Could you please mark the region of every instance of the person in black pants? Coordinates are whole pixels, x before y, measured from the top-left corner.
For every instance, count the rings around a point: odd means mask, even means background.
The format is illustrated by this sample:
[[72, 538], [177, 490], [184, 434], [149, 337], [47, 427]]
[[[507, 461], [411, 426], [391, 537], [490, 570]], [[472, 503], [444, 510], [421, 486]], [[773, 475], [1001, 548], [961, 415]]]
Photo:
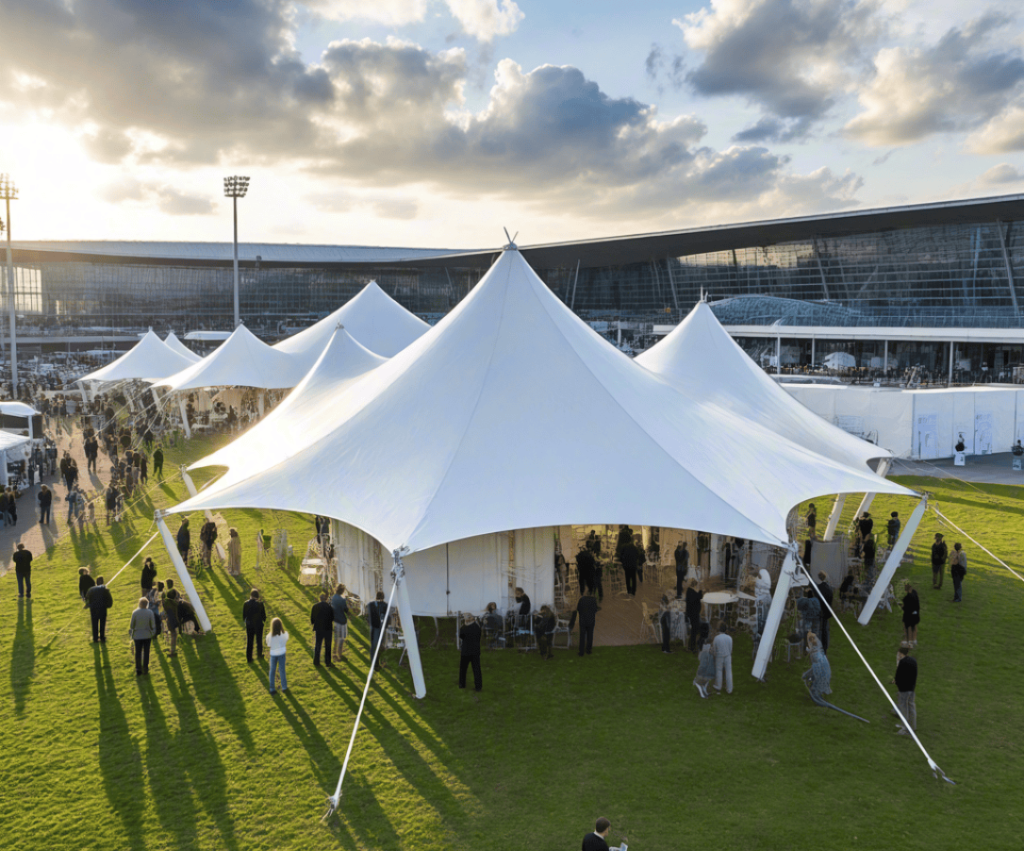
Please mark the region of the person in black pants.
[[689, 651], [697, 653], [697, 645], [700, 632], [702, 603], [704, 592], [696, 589], [696, 580], [690, 578], [686, 592], [686, 602], [685, 607], [689, 633]]
[[27, 596], [30, 601], [32, 596], [31, 567], [33, 559], [33, 554], [25, 548], [24, 544], [19, 542], [12, 557], [15, 567], [15, 571], [19, 594], [19, 598]]
[[553, 633], [556, 623], [556, 617], [549, 606], [543, 605], [540, 609], [534, 627], [540, 657], [544, 659], [553, 658], [552, 648], [553, 644]]
[[591, 654], [598, 607], [597, 602], [593, 595], [592, 590], [588, 589], [579, 601], [576, 608], [571, 617], [569, 626], [570, 632], [579, 616], [580, 626], [579, 648], [578, 655], [582, 657], [584, 653]]
[[669, 607], [669, 603], [668, 592], [661, 597], [660, 616], [660, 621], [662, 636], [662, 653], [671, 653], [670, 645], [671, 635], [671, 613]]
[[[384, 633], [385, 623], [388, 607], [383, 591], [377, 591], [375, 601], [367, 606], [366, 614], [370, 630], [370, 643], [369, 650], [371, 662]], [[386, 666], [378, 653], [376, 666], [378, 670]]]
[[595, 558], [592, 552], [589, 548], [581, 548], [577, 554], [576, 559], [576, 563], [578, 574], [579, 587], [581, 595], [586, 589], [594, 590], [596, 585], [595, 581], [596, 563]]
[[314, 666], [321, 666], [320, 657], [322, 647], [324, 648], [325, 667], [333, 667], [331, 652], [333, 633], [334, 611], [325, 592], [319, 595], [319, 602], [313, 605], [311, 610], [310, 621], [314, 629], [315, 639]]
[[635, 597], [637, 589], [637, 574], [639, 563], [639, 553], [635, 545], [631, 541], [624, 543], [620, 550], [620, 558], [625, 575], [626, 592]]
[[482, 689], [482, 674], [480, 661], [482, 630], [475, 617], [471, 614], [465, 614], [464, 623], [459, 632], [461, 650], [459, 676], [459, 688], [463, 690], [466, 686], [466, 677], [467, 669], [472, 663], [474, 678], [475, 690], [479, 693]]
[[834, 595], [833, 590], [828, 581], [826, 572], [821, 569], [818, 573], [819, 584], [817, 585], [820, 595], [829, 606], [821, 605], [821, 611], [820, 632], [819, 636], [822, 647], [822, 651], [827, 655], [829, 640], [829, 622], [831, 618], [831, 609], [833, 605]]
[[677, 600], [683, 596], [683, 587], [689, 567], [689, 557], [688, 546], [686, 542], [681, 542], [677, 546], [674, 552], [674, 556], [676, 572], [676, 594]]
[[86, 595], [86, 605], [90, 611], [93, 642], [105, 642], [105, 630], [108, 609], [113, 605], [112, 596], [105, 585], [103, 576], [97, 576], [95, 585], [89, 589]]
[[246, 630], [246, 654], [248, 663], [253, 663], [253, 649], [255, 645], [260, 660], [264, 659], [262, 638], [264, 626], [267, 619], [264, 603], [260, 600], [260, 592], [256, 589], [251, 589], [250, 598], [243, 604], [242, 615]]

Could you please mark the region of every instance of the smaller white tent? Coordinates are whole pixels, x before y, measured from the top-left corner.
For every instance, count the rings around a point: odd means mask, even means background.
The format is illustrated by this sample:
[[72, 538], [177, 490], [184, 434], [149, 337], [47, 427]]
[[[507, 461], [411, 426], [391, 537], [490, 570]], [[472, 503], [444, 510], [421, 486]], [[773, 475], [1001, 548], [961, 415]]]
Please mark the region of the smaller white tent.
[[224, 386], [241, 386], [268, 389], [285, 389], [295, 387], [301, 380], [307, 370], [303, 364], [295, 361], [292, 357], [269, 346], [257, 338], [241, 324], [227, 340], [206, 358], [154, 383], [177, 391]]
[[33, 441], [30, 437], [11, 433], [6, 431], [0, 431], [0, 484], [6, 486], [9, 482], [7, 469], [9, 463], [20, 462], [29, 458]]
[[856, 365], [856, 358], [850, 353], [837, 351], [829, 354], [823, 359], [825, 367], [831, 369], [853, 369]]
[[184, 357], [194, 364], [203, 358], [186, 347], [172, 331], [165, 338], [164, 343], [173, 351]]
[[165, 378], [189, 366], [192, 362], [169, 347], [150, 329], [133, 348], [109, 364], [83, 377], [80, 381], [112, 382], [137, 379], [146, 380], [153, 380]]
[[302, 358], [310, 369], [327, 344], [338, 324], [344, 325], [349, 334], [371, 352], [386, 358], [391, 358], [429, 330], [429, 325], [404, 308], [382, 290], [375, 281], [370, 281], [362, 291], [344, 305], [313, 325], [276, 344], [274, 349]]

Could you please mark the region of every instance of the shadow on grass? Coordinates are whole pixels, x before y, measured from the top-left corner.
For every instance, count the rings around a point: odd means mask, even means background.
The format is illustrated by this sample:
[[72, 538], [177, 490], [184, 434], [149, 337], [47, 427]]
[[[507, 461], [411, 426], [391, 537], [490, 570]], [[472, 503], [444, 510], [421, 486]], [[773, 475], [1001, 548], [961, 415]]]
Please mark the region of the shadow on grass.
[[32, 604], [19, 599], [17, 620], [12, 645], [10, 668], [11, 687], [14, 698], [14, 708], [17, 715], [23, 715], [30, 682], [35, 668], [35, 659], [34, 638], [32, 624]]
[[112, 809], [121, 820], [132, 850], [147, 848], [143, 838], [142, 809], [139, 805], [139, 794], [146, 784], [138, 741], [132, 737], [122, 703], [123, 698], [116, 691], [107, 644], [93, 644], [95, 658], [99, 706], [99, 731], [98, 756], [105, 792]]
[[182, 637], [177, 644], [187, 660], [193, 677], [192, 682], [196, 700], [225, 720], [248, 752], [254, 749], [252, 735], [246, 720], [245, 704], [241, 690], [220, 646], [220, 636], [207, 634], [202, 637], [193, 639]]
[[312, 719], [289, 688], [287, 692], [279, 693], [275, 698], [285, 719], [293, 729], [314, 766], [317, 779], [324, 787], [333, 789], [341, 769], [341, 761], [320, 733], [317, 723]]

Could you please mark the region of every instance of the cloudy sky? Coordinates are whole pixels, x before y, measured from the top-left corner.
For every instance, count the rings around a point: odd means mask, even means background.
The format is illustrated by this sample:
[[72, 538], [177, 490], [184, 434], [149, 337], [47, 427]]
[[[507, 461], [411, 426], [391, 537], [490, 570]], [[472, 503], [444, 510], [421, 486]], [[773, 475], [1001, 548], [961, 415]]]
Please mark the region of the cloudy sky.
[[0, 171], [10, 172], [23, 194], [14, 207], [14, 239], [231, 239], [230, 205], [221, 192], [223, 175], [250, 175], [250, 195], [240, 203], [240, 240], [446, 247], [490, 247], [501, 243], [501, 226], [518, 231], [523, 244], [838, 210], [1024, 191], [1024, 9], [1010, 3], [897, 0], [633, 0], [296, 0], [0, 0], [5, 49], [0, 69]]

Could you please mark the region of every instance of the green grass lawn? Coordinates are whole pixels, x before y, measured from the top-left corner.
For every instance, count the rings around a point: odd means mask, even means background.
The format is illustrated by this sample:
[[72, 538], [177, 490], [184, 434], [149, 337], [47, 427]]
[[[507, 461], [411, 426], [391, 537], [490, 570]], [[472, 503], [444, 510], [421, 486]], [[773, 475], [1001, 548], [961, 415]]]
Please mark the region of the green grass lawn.
[[[35, 561], [33, 604], [18, 605], [13, 573], [0, 581], [0, 845], [9, 851], [24, 849], [575, 849], [598, 815], [607, 815], [636, 851], [690, 847], [760, 849], [1019, 849], [1024, 825], [1016, 803], [1022, 771], [1019, 728], [1024, 720], [1024, 659], [1018, 649], [1024, 585], [965, 541], [970, 558], [963, 605], [953, 606], [951, 583], [933, 592], [926, 560], [905, 569], [921, 593], [919, 736], [956, 787], [935, 780], [911, 739], [896, 736], [887, 704], [837, 628], [832, 631], [833, 702], [870, 720], [869, 726], [813, 705], [799, 679], [805, 663], [773, 662], [765, 685], [751, 679], [749, 638], [737, 638], [734, 694], [702, 702], [691, 684], [697, 660], [684, 652], [665, 657], [654, 646], [601, 648], [583, 661], [563, 650], [550, 662], [506, 651], [484, 654], [484, 693], [456, 689], [457, 657], [454, 647], [423, 647], [428, 696], [412, 699], [409, 673], [391, 664], [370, 696], [338, 815], [326, 824], [318, 822], [339, 773], [367, 668], [366, 630], [360, 621], [351, 631], [351, 660], [333, 672], [312, 668], [308, 613], [314, 593], [296, 582], [297, 564], [266, 572], [261, 582], [269, 613], [283, 618], [290, 634], [288, 695], [268, 696], [266, 665], [246, 665], [240, 607], [254, 579], [252, 546], [246, 548], [242, 580], [207, 571], [197, 583], [216, 631], [181, 643], [176, 659], [155, 648], [150, 677], [136, 680], [125, 627], [138, 594], [138, 562], [111, 586], [115, 598], [106, 645], [90, 645], [88, 618], [77, 597], [77, 566], [87, 564], [110, 577], [151, 535], [152, 503], [144, 503], [119, 529], [69, 537]], [[1017, 568], [1024, 499], [1020, 489], [915, 479], [906, 484], [931, 491], [945, 513]], [[846, 614], [842, 620], [885, 683], [892, 675], [902, 625], [896, 613], [877, 616], [867, 629]], [[313, 530], [309, 517], [239, 512], [227, 515], [248, 543], [258, 530], [286, 525], [298, 555]], [[184, 498], [180, 479], [150, 493], [159, 508]], [[908, 518], [913, 502], [879, 497], [872, 510], [879, 519], [895, 508]], [[930, 512], [919, 531], [919, 548], [940, 528]], [[157, 539], [148, 551], [163, 569], [169, 562]], [[188, 451], [195, 458], [213, 445], [196, 441]], [[429, 643], [434, 627], [428, 619], [420, 634]]]

